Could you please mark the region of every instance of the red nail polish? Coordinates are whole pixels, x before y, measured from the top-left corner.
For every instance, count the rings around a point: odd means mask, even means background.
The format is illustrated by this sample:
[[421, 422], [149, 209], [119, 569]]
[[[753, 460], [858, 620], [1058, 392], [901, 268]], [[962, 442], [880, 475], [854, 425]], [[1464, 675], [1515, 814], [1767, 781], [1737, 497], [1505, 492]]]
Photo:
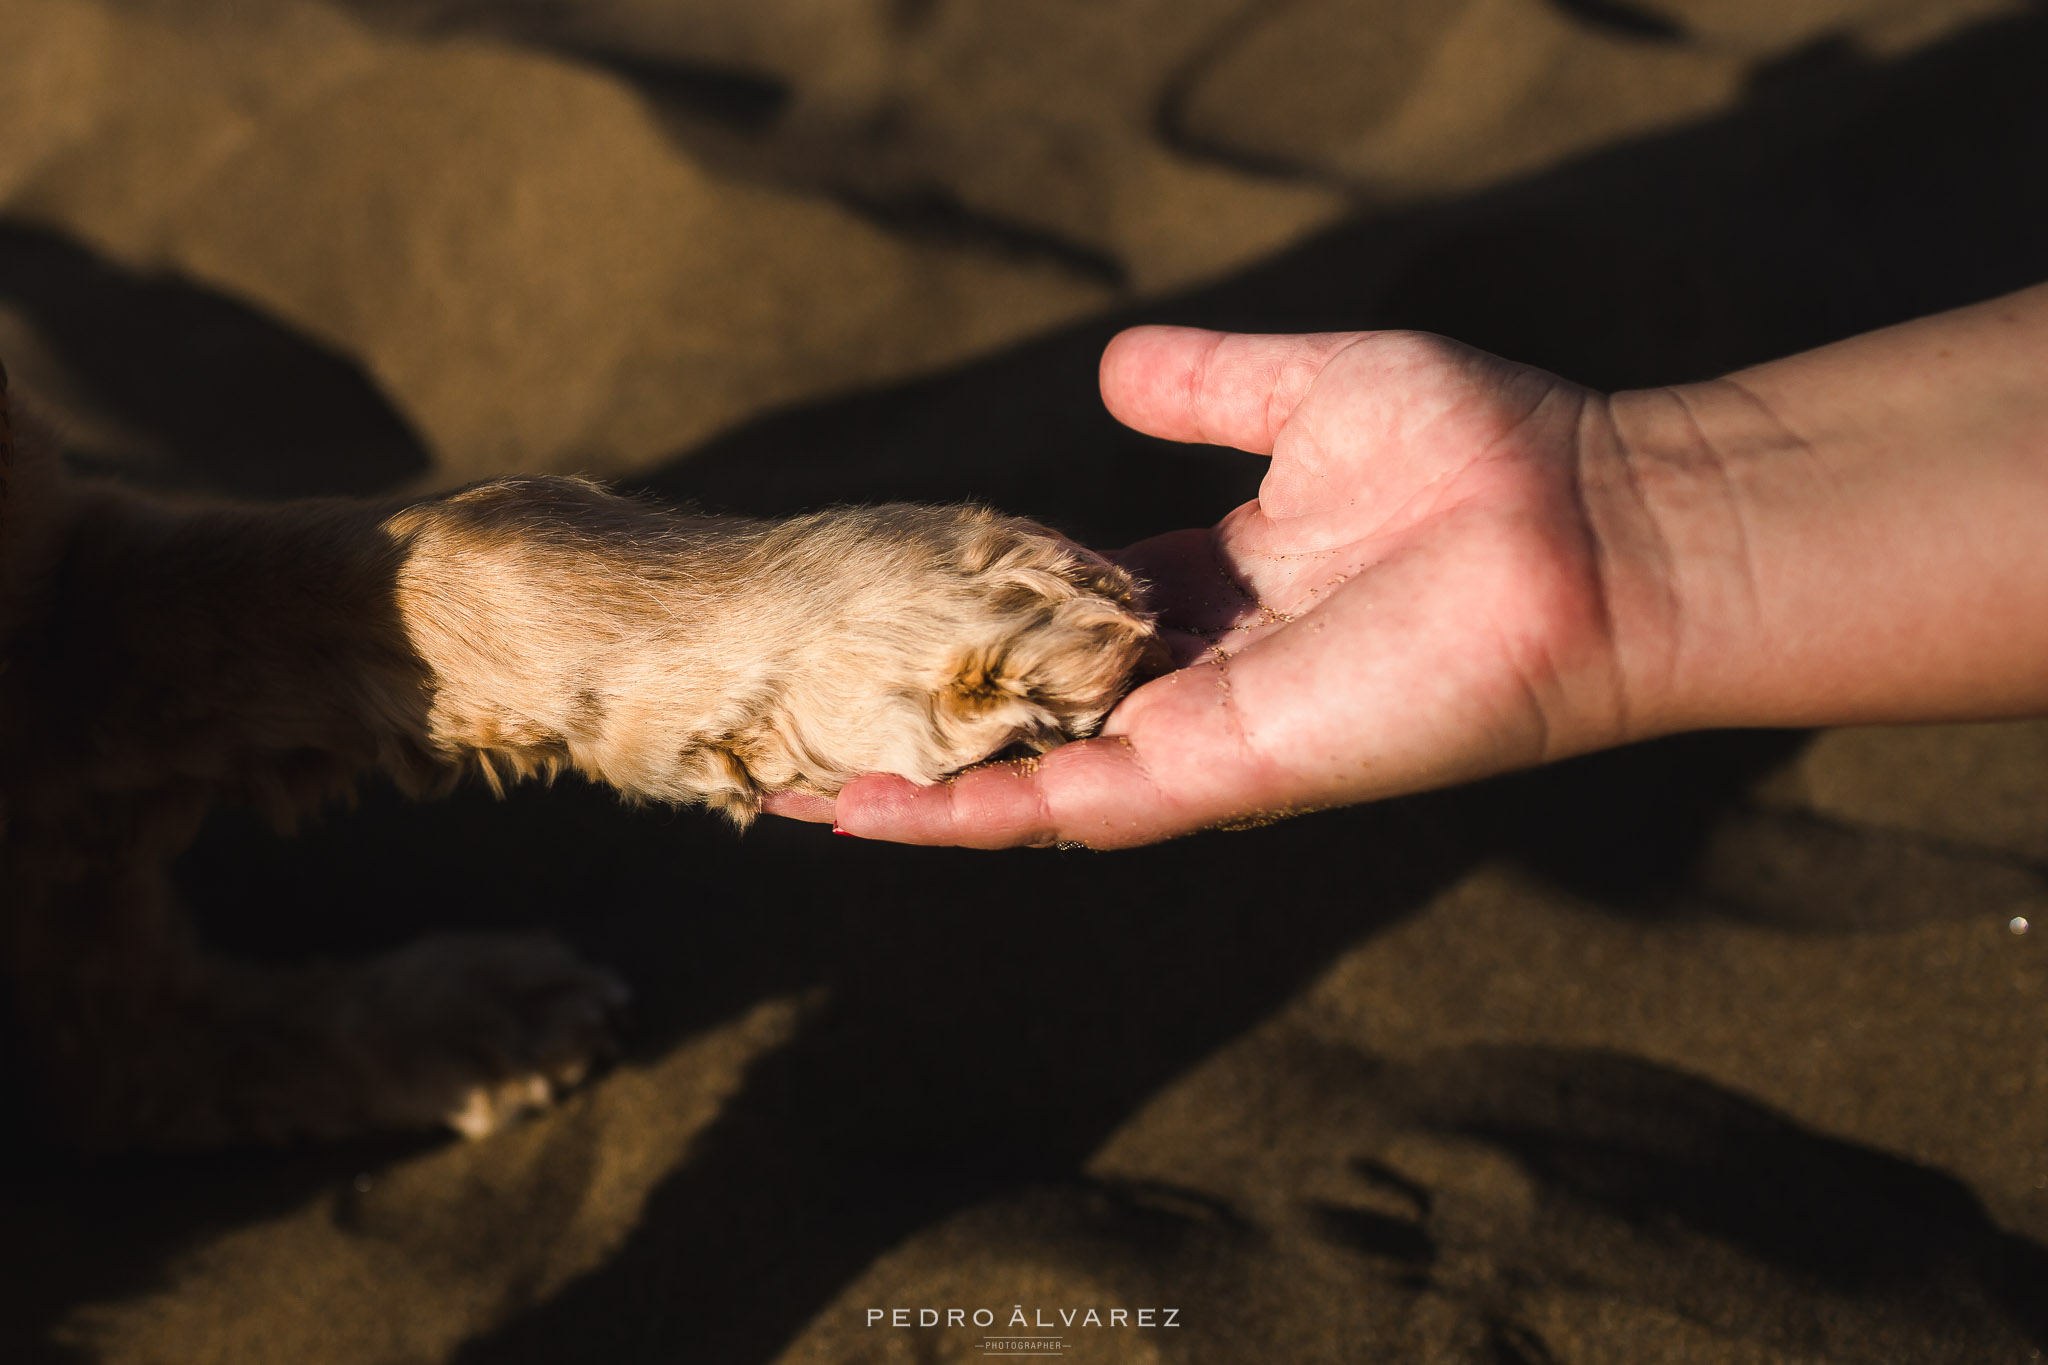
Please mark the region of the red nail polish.
[[849, 837], [855, 837], [852, 832], [835, 824], [832, 828], [832, 833]]

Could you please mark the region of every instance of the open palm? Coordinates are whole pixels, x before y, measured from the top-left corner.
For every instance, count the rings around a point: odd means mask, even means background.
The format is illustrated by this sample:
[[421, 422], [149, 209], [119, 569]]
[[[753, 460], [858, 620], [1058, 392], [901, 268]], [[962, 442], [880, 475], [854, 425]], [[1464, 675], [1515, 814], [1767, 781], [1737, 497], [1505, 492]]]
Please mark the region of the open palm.
[[1258, 497], [1207, 530], [1177, 532], [1137, 544], [1116, 557], [1153, 584], [1153, 600], [1182, 666], [1134, 691], [1109, 718], [1102, 737], [1059, 749], [1033, 763], [992, 765], [930, 789], [887, 777], [860, 778], [838, 798], [838, 825], [862, 837], [989, 847], [1071, 841], [1107, 848], [1455, 782], [1612, 742], [1624, 719], [1589, 471], [1616, 468], [1605, 397], [1548, 375], [1423, 333], [1369, 333], [1260, 338], [1154, 326], [1119, 335], [1102, 361], [1104, 401], [1128, 425], [1165, 438], [1228, 445], [1272, 457]]

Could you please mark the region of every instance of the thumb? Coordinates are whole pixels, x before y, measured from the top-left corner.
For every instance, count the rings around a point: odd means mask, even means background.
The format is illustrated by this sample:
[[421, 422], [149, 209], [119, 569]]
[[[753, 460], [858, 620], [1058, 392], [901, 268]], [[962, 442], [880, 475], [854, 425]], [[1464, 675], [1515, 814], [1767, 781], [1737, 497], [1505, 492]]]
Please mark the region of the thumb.
[[1270, 454], [1277, 435], [1330, 359], [1365, 334], [1247, 335], [1184, 327], [1146, 326], [1126, 330], [1110, 340], [1100, 364], [1100, 386], [1105, 405], [1118, 420], [1139, 431], [1165, 439], [1230, 446], [1257, 454]]

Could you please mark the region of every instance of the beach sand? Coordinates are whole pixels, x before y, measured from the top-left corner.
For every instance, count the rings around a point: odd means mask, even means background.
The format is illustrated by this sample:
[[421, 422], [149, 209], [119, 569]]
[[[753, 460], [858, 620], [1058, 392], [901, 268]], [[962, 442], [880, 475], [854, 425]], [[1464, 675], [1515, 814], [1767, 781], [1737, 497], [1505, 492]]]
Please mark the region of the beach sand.
[[[769, 820], [741, 840], [703, 814], [629, 810], [575, 783], [412, 808], [382, 789], [290, 842], [223, 812], [179, 871], [212, 942], [269, 961], [369, 953], [430, 930], [547, 927], [627, 975], [637, 993], [626, 1060], [550, 1115], [476, 1143], [425, 1137], [276, 1151], [94, 1157], [37, 1144], [15, 1113], [0, 1175], [0, 1359], [35, 1362], [940, 1362], [1000, 1356], [987, 1341], [1050, 1341], [1081, 1362], [2026, 1362], [2048, 1343], [2048, 722], [1681, 738], [1457, 790], [1126, 853], [908, 851]], [[1106, 546], [1213, 519], [1257, 490], [1257, 460], [1134, 437], [1100, 412], [1093, 365], [1115, 329], [1148, 320], [1260, 330], [1424, 326], [1606, 388], [1690, 379], [2048, 278], [2048, 6], [1983, 0], [1012, 0], [794, 0], [499, 6], [408, 0], [5, 0], [0, 27], [0, 349], [18, 388], [66, 423], [85, 464], [159, 486], [270, 495], [423, 489], [508, 470], [585, 470], [707, 506], [771, 513], [845, 500], [982, 497]]]

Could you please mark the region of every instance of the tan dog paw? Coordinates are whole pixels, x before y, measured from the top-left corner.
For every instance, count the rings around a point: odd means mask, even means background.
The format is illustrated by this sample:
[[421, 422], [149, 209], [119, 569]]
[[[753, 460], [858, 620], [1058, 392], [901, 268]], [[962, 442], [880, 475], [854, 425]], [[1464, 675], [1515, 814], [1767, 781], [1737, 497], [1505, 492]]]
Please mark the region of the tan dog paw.
[[395, 526], [413, 545], [398, 592], [408, 634], [434, 674], [433, 735], [444, 748], [467, 753], [492, 781], [571, 767], [637, 797], [713, 806], [744, 826], [769, 794], [792, 791], [830, 796], [859, 774], [882, 771], [926, 784], [1019, 744], [1037, 752], [1093, 733], [1138, 676], [1165, 668], [1166, 653], [1131, 575], [1044, 527], [977, 507], [880, 506], [836, 509], [780, 522], [670, 514], [572, 480], [524, 479], [484, 486], [408, 515]]
[[771, 792], [798, 791], [830, 796], [859, 774], [885, 771], [925, 784], [1013, 748], [1041, 752], [1093, 733], [1137, 678], [1165, 667], [1165, 650], [1142, 603], [1142, 588], [1128, 573], [1042, 527], [980, 508], [883, 507], [830, 512], [773, 531], [773, 557], [744, 595], [762, 647], [742, 676], [773, 680], [758, 690], [740, 685], [752, 704], [699, 734], [681, 768], [710, 804], [744, 826]]

